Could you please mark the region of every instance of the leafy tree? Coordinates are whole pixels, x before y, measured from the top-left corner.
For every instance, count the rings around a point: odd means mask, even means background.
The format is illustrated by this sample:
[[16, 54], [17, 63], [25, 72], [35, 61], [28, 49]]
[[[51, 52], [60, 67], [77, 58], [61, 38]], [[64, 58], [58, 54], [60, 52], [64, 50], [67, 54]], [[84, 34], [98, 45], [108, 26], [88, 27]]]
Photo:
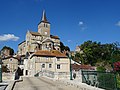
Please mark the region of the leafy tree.
[[97, 71], [105, 71], [106, 70], [105, 67], [101, 66], [99, 66], [98, 68], [97, 66]]
[[[76, 53], [75, 58], [74, 56], [74, 60], [75, 60], [79, 61], [77, 62], [82, 61], [82, 64], [85, 64], [96, 65], [96, 63], [101, 62], [107, 63], [108, 64], [104, 64], [104, 66], [105, 68], [105, 65], [109, 65], [110, 63], [112, 66], [112, 60], [110, 59], [114, 58], [115, 60], [113, 61], [117, 62], [115, 61], [120, 61], [120, 53], [114, 53], [114, 55], [112, 55], [114, 49], [115, 52], [120, 52], [120, 48], [119, 50], [118, 45], [120, 44], [116, 43], [106, 44], [102, 44], [99, 42], [95, 42], [88, 40], [90, 41], [87, 41], [82, 44], [81, 43], [80, 49], [81, 49], [83, 53]], [[97, 65], [100, 66], [102, 65]]]
[[67, 46], [64, 47], [65, 51], [70, 51], [70, 48]]
[[95, 65], [96, 61], [97, 63], [97, 58], [99, 58], [101, 53], [100, 54], [101, 48], [100, 47], [100, 43], [89, 41], [87, 41], [83, 43], [80, 47], [83, 52], [83, 56], [85, 57], [83, 57], [85, 61], [85, 64], [88, 64]]
[[14, 50], [10, 47], [5, 46], [0, 50], [3, 51], [6, 49], [10, 50], [10, 55], [14, 55]]
[[62, 53], [65, 49], [65, 51], [70, 51], [70, 48], [68, 46], [64, 46], [64, 45], [61, 41], [60, 44], [60, 48]]

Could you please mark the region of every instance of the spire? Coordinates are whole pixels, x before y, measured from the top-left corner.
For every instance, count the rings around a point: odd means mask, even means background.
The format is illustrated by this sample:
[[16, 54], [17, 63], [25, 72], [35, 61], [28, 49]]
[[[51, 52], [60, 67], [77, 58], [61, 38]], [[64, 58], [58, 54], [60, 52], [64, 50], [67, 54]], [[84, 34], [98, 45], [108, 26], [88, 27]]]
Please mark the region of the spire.
[[45, 10], [43, 10], [43, 13], [41, 22], [49, 23], [47, 20]]

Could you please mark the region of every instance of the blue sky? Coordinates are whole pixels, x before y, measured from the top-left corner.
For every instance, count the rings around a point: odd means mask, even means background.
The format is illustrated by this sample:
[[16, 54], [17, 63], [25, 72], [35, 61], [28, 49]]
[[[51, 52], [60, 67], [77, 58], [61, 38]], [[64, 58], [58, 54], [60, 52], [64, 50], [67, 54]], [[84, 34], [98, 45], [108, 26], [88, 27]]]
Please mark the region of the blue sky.
[[48, 21], [51, 23], [51, 34], [59, 36], [61, 40], [64, 44], [69, 46], [71, 50], [75, 50], [75, 46], [81, 44], [85, 41], [89, 40], [96, 41], [103, 43], [109, 43], [116, 42], [116, 41], [120, 42], [120, 0], [0, 0], [0, 48], [4, 46], [5, 45], [12, 47], [17, 52], [18, 44], [24, 40], [25, 40], [25, 36], [28, 29], [29, 30], [37, 32], [37, 26], [41, 19], [43, 9], [44, 10], [45, 9]]

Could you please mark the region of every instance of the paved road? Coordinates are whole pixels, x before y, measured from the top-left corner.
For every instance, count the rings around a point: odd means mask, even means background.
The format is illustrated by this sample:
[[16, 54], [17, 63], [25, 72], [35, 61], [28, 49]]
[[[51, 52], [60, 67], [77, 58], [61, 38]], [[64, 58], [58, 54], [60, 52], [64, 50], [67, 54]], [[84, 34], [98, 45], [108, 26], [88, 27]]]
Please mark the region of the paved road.
[[68, 86], [67, 86], [60, 82], [56, 81], [52, 81], [52, 80], [41, 77], [24, 77], [22, 82], [17, 82], [15, 85], [14, 89], [12, 90], [79, 90], [74, 87]]

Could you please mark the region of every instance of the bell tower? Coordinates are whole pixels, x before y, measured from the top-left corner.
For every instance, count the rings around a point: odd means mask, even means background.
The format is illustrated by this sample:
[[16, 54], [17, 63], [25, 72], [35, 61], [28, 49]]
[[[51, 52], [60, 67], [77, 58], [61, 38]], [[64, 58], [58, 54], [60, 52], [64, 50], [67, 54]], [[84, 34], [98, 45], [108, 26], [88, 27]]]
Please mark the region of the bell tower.
[[38, 25], [38, 31], [41, 35], [50, 36], [50, 24], [47, 19], [46, 16], [45, 9], [43, 12], [42, 18], [39, 24]]

